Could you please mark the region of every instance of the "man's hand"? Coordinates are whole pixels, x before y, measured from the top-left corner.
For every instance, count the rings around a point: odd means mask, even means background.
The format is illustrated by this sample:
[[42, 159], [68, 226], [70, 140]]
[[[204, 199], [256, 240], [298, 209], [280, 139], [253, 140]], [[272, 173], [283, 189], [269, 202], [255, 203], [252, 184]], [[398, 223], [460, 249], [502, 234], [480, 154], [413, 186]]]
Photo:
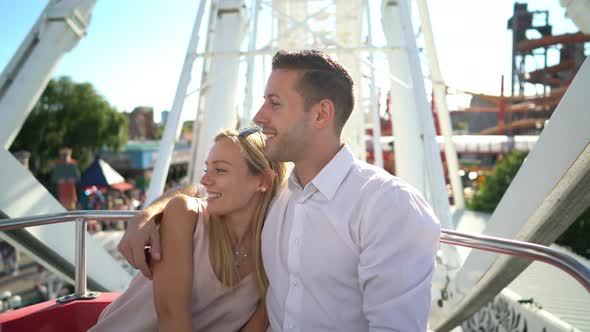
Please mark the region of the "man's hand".
[[160, 241], [158, 227], [155, 220], [161, 215], [152, 216], [141, 210], [136, 216], [129, 220], [127, 228], [118, 246], [118, 250], [133, 267], [140, 270], [143, 275], [148, 279], [152, 279], [152, 273], [144, 250], [146, 245], [151, 245], [151, 259], [156, 260], [160, 260]]
[[160, 241], [158, 226], [162, 213], [170, 199], [180, 194], [192, 197], [196, 197], [199, 191], [198, 186], [194, 184], [189, 184], [182, 187], [169, 191], [145, 208], [129, 221], [125, 232], [118, 246], [118, 250], [133, 267], [140, 270], [146, 278], [152, 279], [152, 274], [145, 251], [145, 245], [151, 245], [151, 254], [150, 259], [155, 260], [160, 260], [161, 256]]

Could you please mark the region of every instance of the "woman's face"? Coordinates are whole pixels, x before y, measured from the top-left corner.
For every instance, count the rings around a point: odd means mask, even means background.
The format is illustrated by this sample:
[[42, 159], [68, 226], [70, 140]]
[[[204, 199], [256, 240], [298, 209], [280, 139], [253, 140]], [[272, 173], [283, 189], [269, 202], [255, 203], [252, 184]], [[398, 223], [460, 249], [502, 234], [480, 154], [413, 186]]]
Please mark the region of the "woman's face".
[[224, 216], [232, 214], [241, 213], [250, 209], [254, 206], [253, 201], [260, 190], [262, 182], [261, 176], [254, 175], [250, 172], [246, 161], [242, 156], [240, 148], [238, 144], [233, 142], [229, 139], [222, 139], [213, 145], [206, 161], [206, 169], [205, 173], [201, 179], [201, 183], [205, 188], [207, 195], [207, 208], [209, 213], [220, 216]]

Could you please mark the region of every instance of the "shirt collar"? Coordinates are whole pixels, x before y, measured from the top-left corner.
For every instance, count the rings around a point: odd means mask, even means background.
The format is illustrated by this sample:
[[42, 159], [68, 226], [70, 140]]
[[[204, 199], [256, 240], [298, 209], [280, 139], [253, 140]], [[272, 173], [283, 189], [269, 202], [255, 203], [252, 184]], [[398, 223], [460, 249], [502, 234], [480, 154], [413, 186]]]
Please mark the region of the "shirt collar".
[[344, 180], [354, 162], [354, 157], [351, 150], [347, 145], [344, 145], [340, 150], [324, 168], [318, 174], [311, 182], [328, 200], [332, 200], [336, 192]]

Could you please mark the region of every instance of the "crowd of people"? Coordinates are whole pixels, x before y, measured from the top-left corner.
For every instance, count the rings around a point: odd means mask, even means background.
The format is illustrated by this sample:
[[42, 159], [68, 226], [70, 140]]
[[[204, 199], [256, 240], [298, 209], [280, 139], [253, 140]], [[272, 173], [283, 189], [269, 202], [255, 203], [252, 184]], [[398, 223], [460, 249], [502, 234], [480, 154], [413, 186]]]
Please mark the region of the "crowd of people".
[[[145, 191], [142, 189], [132, 189], [125, 192], [114, 190], [104, 190], [104, 192], [95, 187], [92, 187], [85, 190], [83, 197], [85, 198], [79, 201], [79, 208], [86, 210], [136, 210], [140, 208], [145, 200]], [[124, 230], [124, 221], [99, 221], [89, 220], [89, 232], [93, 233], [98, 231], [119, 230]]]
[[19, 268], [19, 255], [17, 249], [5, 241], [0, 241], [0, 254], [2, 257], [2, 275], [14, 275], [18, 274]]

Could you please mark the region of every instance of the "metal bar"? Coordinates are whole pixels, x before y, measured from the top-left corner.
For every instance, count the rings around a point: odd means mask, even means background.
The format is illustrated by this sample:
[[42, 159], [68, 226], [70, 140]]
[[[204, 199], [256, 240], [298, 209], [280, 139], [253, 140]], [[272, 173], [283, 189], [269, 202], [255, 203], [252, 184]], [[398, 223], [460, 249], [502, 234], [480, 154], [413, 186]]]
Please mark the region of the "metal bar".
[[81, 297], [86, 294], [87, 290], [87, 282], [86, 259], [86, 229], [87, 223], [85, 218], [76, 218], [76, 233], [75, 256], [75, 297]]
[[462, 182], [458, 175], [459, 167], [457, 153], [452, 142], [452, 138], [453, 132], [447, 104], [446, 93], [446, 86], [441, 72], [435, 45], [429, 11], [426, 0], [418, 0], [417, 4], [429, 65], [433, 94], [433, 102], [437, 109], [439, 122], [441, 131], [444, 138], [444, 151], [446, 159], [446, 166], [453, 195], [454, 206], [459, 210], [463, 210], [465, 205]]
[[[212, 52], [196, 53], [194, 56], [198, 58], [231, 57], [257, 56], [262, 55], [272, 55], [281, 49], [268, 47], [269, 48], [261, 48], [248, 51], [236, 51]], [[380, 51], [387, 52], [400, 50], [400, 47], [392, 46], [363, 46], [349, 47], [336, 46], [332, 47], [315, 47], [312, 49], [328, 53], [351, 53], [361, 51]], [[295, 48], [289, 50], [298, 51], [309, 49], [307, 48], [303, 48], [299, 49]]]
[[79, 218], [84, 218], [87, 220], [102, 220], [106, 221], [111, 220], [127, 220], [134, 216], [138, 212], [134, 211], [115, 211], [93, 210], [89, 210], [85, 211], [72, 211], [34, 216], [6, 219], [0, 221], [0, 231], [5, 231], [34, 226], [38, 226], [73, 221]]
[[[382, 147], [380, 143], [381, 137], [381, 119], [379, 111], [379, 102], [376, 89], [375, 78], [375, 68], [373, 52], [369, 52], [370, 72], [370, 82], [371, 108], [370, 113], [371, 111], [373, 126], [373, 164], [382, 169], [384, 164]], [[373, 45], [373, 41], [371, 21], [371, 13], [370, 0], [365, 0], [365, 8], [367, 23], [367, 36], [369, 45]]]
[[[239, 120], [241, 124], [252, 119], [254, 114], [253, 107], [253, 89], [254, 85], [253, 83], [255, 60], [255, 56], [248, 56], [247, 61], [247, 65], [245, 93], [243, 105], [242, 119]], [[260, 2], [260, 0], [255, 0], [253, 3], [250, 16], [251, 25], [249, 35], [248, 52], [252, 51], [256, 48], [258, 31], [258, 17]]]
[[590, 294], [590, 269], [569, 255], [539, 244], [488, 236], [464, 233], [448, 230], [441, 230], [440, 242], [454, 245], [458, 245], [482, 250], [510, 255], [544, 262], [552, 265], [564, 271], [574, 277]]
[[284, 32], [273, 38], [267, 42], [265, 47], [271, 48], [274, 41], [278, 41], [287, 36], [291, 34], [294, 30], [307, 24], [309, 20], [316, 17], [323, 13], [328, 9], [334, 5], [331, 3], [322, 8], [315, 12], [307, 16], [301, 21], [294, 18], [287, 14], [281, 12], [274, 8], [274, 5], [271, 3], [264, 2], [260, 3], [267, 6], [272, 10], [279, 12], [282, 16], [290, 19], [295, 25], [291, 26], [289, 30]]
[[197, 12], [192, 32], [190, 37], [186, 55], [183, 64], [171, 110], [166, 122], [158, 151], [156, 163], [154, 165], [152, 178], [146, 194], [146, 199], [144, 204], [148, 205], [154, 200], [162, 195], [173, 154], [176, 140], [180, 133], [182, 118], [182, 113], [186, 97], [187, 89], [191, 81], [191, 76], [193, 65], [196, 59], [194, 55], [198, 47], [200, 35], [199, 35], [205, 4], [207, 0], [201, 0]]
[[[467, 247], [540, 261], [550, 264], [566, 272], [576, 279], [590, 293], [590, 269], [569, 255], [543, 245], [521, 241], [454, 231], [443, 229], [441, 233], [440, 242], [448, 244]], [[76, 256], [76, 262], [84, 267], [76, 271], [76, 278], [86, 271], [86, 255], [82, 253], [86, 243], [86, 220], [104, 221], [115, 220], [128, 220], [137, 214], [137, 211], [119, 211], [89, 210], [87, 211], [75, 211], [18, 218], [3, 219], [0, 223], [0, 231], [4, 231], [19, 228], [65, 222], [78, 221], [77, 234], [84, 235], [77, 238], [77, 242], [83, 242], [76, 245], [76, 251], [80, 250], [80, 256]], [[83, 283], [76, 282], [76, 292], [86, 289], [85, 279]]]
[[[336, 53], [336, 54], [343, 53], [353, 53], [365, 51], [384, 52], [394, 52], [402, 49], [401, 47], [395, 46], [385, 46], [381, 47], [377, 46], [367, 46], [345, 47], [337, 45], [333, 47], [312, 47], [316, 50], [331, 54]], [[231, 52], [213, 52], [197, 53], [194, 57], [202, 57], [206, 59], [218, 57], [237, 57], [267, 55], [273, 55], [280, 49], [270, 48], [263, 48], [248, 52], [239, 51]], [[399, 78], [387, 72], [383, 71], [375, 65], [357, 55], [356, 56], [360, 62], [370, 67], [376, 69], [379, 74], [385, 76], [402, 87], [407, 88], [411, 88], [408, 84]], [[304, 48], [300, 49], [296, 48], [292, 48], [291, 51], [299, 51], [308, 49], [310, 48]]]

